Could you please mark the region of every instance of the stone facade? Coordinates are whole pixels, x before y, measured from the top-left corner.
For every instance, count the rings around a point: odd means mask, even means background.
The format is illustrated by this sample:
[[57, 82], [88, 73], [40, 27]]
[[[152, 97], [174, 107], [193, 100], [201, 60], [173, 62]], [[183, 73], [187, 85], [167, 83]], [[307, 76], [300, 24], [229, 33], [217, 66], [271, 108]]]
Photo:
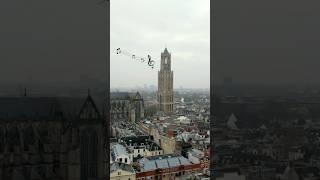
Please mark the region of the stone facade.
[[150, 126], [147, 128], [145, 128], [140, 125], [141, 130], [145, 132], [147, 134], [153, 137], [154, 142], [159, 145], [162, 149], [164, 154], [176, 153], [176, 140], [175, 138], [171, 138], [164, 135], [161, 135], [159, 131], [156, 127]]
[[91, 97], [90, 95], [86, 99], [80, 98], [21, 97], [5, 98], [0, 98], [0, 179], [13, 180], [37, 180], [44, 179], [67, 180], [105, 180], [107, 176], [106, 166], [107, 166], [105, 142], [106, 142], [105, 120]]
[[172, 113], [174, 110], [174, 103], [173, 84], [173, 72], [171, 69], [171, 55], [168, 51], [166, 47], [164, 51], [164, 52], [161, 53], [161, 65], [160, 70], [158, 73], [158, 96], [159, 110], [164, 112], [167, 113]]
[[119, 119], [130, 120], [128, 121], [135, 122], [144, 118], [144, 101], [142, 97], [139, 92], [135, 93], [119, 92], [112, 92], [111, 95], [111, 112], [110, 110], [111, 116], [111, 120], [115, 121]]

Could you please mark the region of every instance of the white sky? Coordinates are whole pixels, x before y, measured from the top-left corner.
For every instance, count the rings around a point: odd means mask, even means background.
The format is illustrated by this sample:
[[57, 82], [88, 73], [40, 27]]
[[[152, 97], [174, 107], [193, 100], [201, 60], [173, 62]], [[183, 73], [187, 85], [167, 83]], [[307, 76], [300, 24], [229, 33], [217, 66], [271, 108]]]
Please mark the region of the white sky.
[[[148, 85], [157, 85], [158, 74], [160, 59], [160, 55], [166, 45], [168, 50], [171, 54], [172, 68], [174, 72], [174, 87], [178, 88], [181, 86], [185, 88], [210, 88], [210, 0], [114, 0], [110, 2], [111, 7], [110, 40], [110, 64], [111, 88], [132, 87]], [[123, 55], [116, 55], [116, 48], [120, 48], [136, 55], [146, 57], [149, 53], [156, 62], [156, 66], [153, 70], [145, 63], [140, 62]]]

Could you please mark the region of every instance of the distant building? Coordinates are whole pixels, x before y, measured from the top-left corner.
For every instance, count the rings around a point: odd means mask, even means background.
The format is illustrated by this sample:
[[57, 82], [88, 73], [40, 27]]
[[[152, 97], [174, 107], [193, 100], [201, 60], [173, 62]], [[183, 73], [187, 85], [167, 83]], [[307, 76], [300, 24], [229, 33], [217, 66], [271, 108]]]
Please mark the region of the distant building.
[[110, 112], [112, 121], [116, 121], [120, 119], [123, 119], [128, 120], [132, 122], [135, 122], [144, 118], [144, 101], [142, 97], [139, 92], [135, 93], [119, 92], [111, 92], [111, 103], [110, 101], [111, 108]]
[[124, 163], [122, 163], [115, 162], [111, 164], [110, 169], [110, 180], [135, 180], [136, 178], [135, 172], [132, 166]]
[[159, 110], [164, 112], [167, 113], [172, 113], [174, 110], [174, 103], [173, 84], [173, 72], [171, 69], [171, 55], [168, 51], [166, 47], [163, 53], [161, 53], [161, 61], [160, 70], [158, 73], [158, 96]]
[[238, 120], [234, 114], [232, 113], [229, 118], [227, 122], [227, 127], [230, 129], [234, 130], [238, 130], [240, 128], [238, 128], [236, 123]]

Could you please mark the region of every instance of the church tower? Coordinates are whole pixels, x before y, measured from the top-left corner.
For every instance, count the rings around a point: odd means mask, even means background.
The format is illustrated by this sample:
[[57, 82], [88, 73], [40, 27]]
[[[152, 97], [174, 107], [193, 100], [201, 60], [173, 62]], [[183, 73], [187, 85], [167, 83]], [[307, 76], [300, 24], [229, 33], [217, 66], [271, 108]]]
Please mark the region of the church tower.
[[158, 99], [159, 107], [158, 105], [159, 110], [164, 112], [167, 113], [172, 113], [174, 108], [173, 83], [173, 71], [171, 71], [171, 55], [168, 51], [166, 47], [164, 51], [164, 52], [161, 53], [161, 60], [160, 71], [158, 71]]

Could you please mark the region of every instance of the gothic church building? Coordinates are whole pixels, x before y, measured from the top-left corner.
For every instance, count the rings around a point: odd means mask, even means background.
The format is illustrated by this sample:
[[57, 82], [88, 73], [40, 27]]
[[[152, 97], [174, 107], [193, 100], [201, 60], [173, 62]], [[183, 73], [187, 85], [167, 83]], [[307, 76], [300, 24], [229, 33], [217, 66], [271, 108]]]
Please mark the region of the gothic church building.
[[108, 156], [106, 155], [107, 147], [105, 143], [107, 138], [104, 115], [104, 103], [97, 105], [89, 94], [87, 98], [32, 97], [0, 97], [0, 179], [7, 180], [42, 180], [46, 179], [63, 180], [105, 180], [107, 176], [107, 170]]

